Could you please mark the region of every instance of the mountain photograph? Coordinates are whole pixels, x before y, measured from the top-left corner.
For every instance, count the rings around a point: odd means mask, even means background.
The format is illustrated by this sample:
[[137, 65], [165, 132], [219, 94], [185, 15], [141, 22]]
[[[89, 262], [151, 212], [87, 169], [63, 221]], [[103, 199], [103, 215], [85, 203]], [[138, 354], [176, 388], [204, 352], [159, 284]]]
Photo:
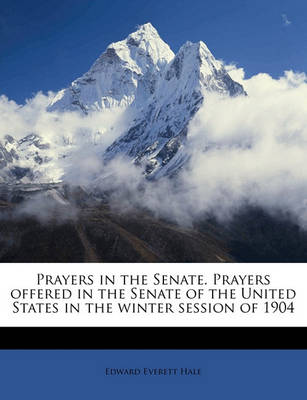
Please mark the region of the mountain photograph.
[[[307, 76], [304, 71], [303, 16], [299, 16], [300, 2], [294, 1], [294, 23], [277, 1], [266, 11], [262, 0], [255, 7], [238, 0], [232, 7], [227, 1], [205, 10], [206, 2], [193, 11], [187, 2], [177, 11], [172, 0], [165, 5], [167, 11], [175, 13], [168, 19], [157, 5], [142, 9], [139, 0], [130, 8], [120, 0], [111, 5], [104, 2], [76, 1], [72, 12], [70, 0], [56, 10], [49, 5], [50, 10], [31, 0], [31, 7], [25, 11], [19, 1], [0, 16], [0, 32], [5, 40], [2, 46], [0, 97], [0, 262], [124, 262], [230, 263], [251, 262], [307, 262], [307, 246]], [[261, 33], [255, 33], [261, 23]], [[37, 27], [43, 32], [40, 38]]]

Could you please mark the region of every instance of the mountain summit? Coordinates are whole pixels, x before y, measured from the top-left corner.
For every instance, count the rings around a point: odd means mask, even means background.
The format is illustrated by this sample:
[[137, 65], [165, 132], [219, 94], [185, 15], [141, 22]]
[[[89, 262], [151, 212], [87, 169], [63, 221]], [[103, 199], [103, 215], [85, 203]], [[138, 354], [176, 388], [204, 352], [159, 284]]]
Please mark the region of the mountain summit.
[[[188, 125], [204, 102], [208, 92], [215, 92], [227, 96], [237, 96], [246, 94], [242, 86], [231, 79], [222, 63], [216, 60], [204, 42], [200, 41], [196, 43], [186, 42], [175, 55], [168, 45], [161, 39], [157, 31], [149, 22], [140, 26], [124, 40], [109, 45], [84, 75], [72, 82], [69, 87], [58, 92], [49, 105], [47, 111], [52, 112], [65, 112], [76, 111], [84, 115], [108, 109], [116, 109], [132, 111], [133, 120], [127, 124], [121, 135], [105, 150], [101, 150], [101, 158], [106, 162], [121, 154], [130, 157], [132, 161], [142, 167], [146, 176], [152, 180], [166, 175], [171, 176], [179, 170], [188, 158], [185, 145], [188, 139]], [[0, 145], [0, 167], [10, 172], [6, 176], [17, 176], [10, 169], [11, 164], [18, 164], [18, 179], [25, 174], [28, 180], [48, 180], [45, 167], [48, 162], [54, 170], [56, 164], [54, 154], [58, 151], [47, 150], [47, 146], [37, 146], [45, 139], [34, 136], [34, 140], [11, 144], [13, 137]], [[67, 155], [70, 151], [62, 149], [59, 158]], [[106, 131], [106, 126], [101, 126], [101, 131]]]
[[143, 166], [148, 177], [156, 177], [174, 172], [187, 159], [182, 149], [187, 136], [188, 124], [203, 103], [206, 92], [217, 92], [224, 95], [235, 96], [245, 94], [243, 87], [231, 79], [221, 62], [216, 60], [204, 42], [192, 43], [186, 42], [175, 55], [170, 48], [160, 37], [153, 25], [148, 23], [138, 27], [137, 31], [129, 35], [125, 40], [109, 45], [87, 73], [72, 83], [70, 87], [59, 92], [50, 106], [50, 111], [74, 110], [78, 109], [85, 113], [111, 107], [133, 107], [138, 112], [133, 125], [107, 149], [104, 157], [107, 161], [119, 154], [127, 155]]
[[72, 82], [69, 88], [60, 91], [53, 100], [49, 108], [50, 111], [59, 110], [73, 110], [80, 109], [86, 113], [92, 110], [97, 110], [117, 106], [128, 106], [134, 103], [140, 104], [150, 96], [153, 92], [158, 79], [161, 75], [161, 72], [170, 61], [174, 58], [174, 54], [166, 43], [162, 40], [154, 27], [149, 23], [139, 26], [137, 31], [131, 34], [124, 40], [109, 45], [104, 53], [97, 59], [88, 72], [81, 77]]

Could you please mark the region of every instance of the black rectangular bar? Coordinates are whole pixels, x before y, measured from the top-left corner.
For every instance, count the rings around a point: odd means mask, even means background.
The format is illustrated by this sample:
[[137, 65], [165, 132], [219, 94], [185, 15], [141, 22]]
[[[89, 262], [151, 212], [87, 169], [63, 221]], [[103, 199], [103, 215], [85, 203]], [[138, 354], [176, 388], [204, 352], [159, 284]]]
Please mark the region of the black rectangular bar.
[[170, 328], [150, 327], [127, 328], [89, 327], [23, 327], [19, 328], [0, 328], [1, 339], [0, 344], [0, 349], [306, 349], [307, 333], [307, 328], [277, 327], [268, 328], [236, 327], [217, 328], [213, 327], [174, 327]]

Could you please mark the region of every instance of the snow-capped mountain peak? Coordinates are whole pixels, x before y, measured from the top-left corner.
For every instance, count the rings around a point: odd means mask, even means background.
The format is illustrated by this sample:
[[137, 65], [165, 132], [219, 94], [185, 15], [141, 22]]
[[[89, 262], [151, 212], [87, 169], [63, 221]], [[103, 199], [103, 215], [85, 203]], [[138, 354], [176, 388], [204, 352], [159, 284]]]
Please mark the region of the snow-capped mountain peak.
[[[163, 68], [167, 64], [173, 59], [175, 55], [168, 45], [160, 37], [156, 29], [152, 25], [151, 23], [146, 23], [146, 24], [139, 26], [137, 31], [129, 35], [126, 42], [132, 54], [135, 47], [136, 48], [143, 50], [146, 55], [146, 57], [150, 57], [154, 65], [159, 69]], [[117, 44], [110, 45], [115, 48]]]
[[[106, 149], [101, 150], [101, 159], [107, 162], [119, 155], [124, 155], [143, 168], [148, 178], [156, 178], [163, 175], [171, 175], [180, 169], [188, 158], [185, 143], [189, 138], [188, 131], [189, 123], [205, 101], [208, 92], [215, 92], [227, 96], [246, 95], [242, 86], [231, 79], [222, 63], [214, 57], [204, 42], [200, 41], [196, 43], [186, 42], [175, 55], [170, 48], [160, 37], [157, 31], [149, 22], [137, 27], [136, 31], [128, 35], [126, 39], [110, 44], [84, 75], [72, 82], [69, 87], [58, 92], [49, 106], [47, 111], [75, 111], [86, 114], [100, 111], [107, 108], [114, 109], [119, 107], [121, 112], [129, 111], [127, 127], [113, 130], [124, 133]], [[22, 160], [35, 160], [38, 170], [49, 161], [48, 155], [39, 154], [48, 150], [38, 147], [39, 141], [27, 136], [25, 142], [19, 143], [11, 150], [12, 144], [7, 140], [5, 145], [0, 146], [0, 164], [9, 169], [11, 163], [16, 164], [17, 150], [26, 155], [18, 160], [20, 165]], [[107, 130], [106, 126], [101, 126], [100, 132]], [[65, 154], [64, 148], [61, 154]]]
[[95, 62], [87, 73], [73, 82], [70, 87], [59, 92], [52, 102], [49, 107], [49, 111], [78, 110], [87, 113], [92, 110], [98, 110], [118, 106], [125, 107], [130, 105], [136, 101], [139, 104], [144, 102], [154, 91], [159, 76], [166, 65], [174, 58], [174, 54], [168, 45], [162, 40], [154, 27], [149, 23], [137, 27], [138, 29], [123, 40], [109, 45], [106, 50]]
[[246, 95], [243, 87], [238, 83], [232, 80], [221, 62], [216, 60], [204, 42], [194, 43], [187, 41], [179, 50], [175, 57], [170, 60], [157, 84], [154, 92], [147, 102], [147, 108], [140, 113], [140, 117], [135, 121], [135, 125], [129, 128], [126, 133], [113, 143], [107, 150], [105, 155], [106, 159], [111, 159], [120, 154], [125, 154], [135, 159], [137, 163], [143, 165], [148, 177], [157, 177], [164, 174], [171, 174], [181, 166], [187, 158], [184, 152], [184, 144], [187, 139], [188, 125], [203, 103], [207, 92], [216, 92], [228, 96]]

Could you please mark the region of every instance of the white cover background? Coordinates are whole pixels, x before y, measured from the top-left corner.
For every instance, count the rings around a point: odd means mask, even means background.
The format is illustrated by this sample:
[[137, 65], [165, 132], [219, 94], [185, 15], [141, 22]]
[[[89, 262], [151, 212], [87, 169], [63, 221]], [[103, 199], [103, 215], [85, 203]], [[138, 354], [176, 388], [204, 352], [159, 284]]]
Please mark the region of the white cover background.
[[[186, 264], [51, 264], [28, 264], [1, 264], [0, 297], [0, 326], [307, 326], [307, 292], [306, 288], [307, 276], [307, 266], [303, 264]], [[254, 274], [271, 275], [271, 284], [267, 286], [257, 285], [251, 286], [255, 289], [266, 288], [294, 289], [297, 293], [294, 303], [294, 313], [284, 313], [266, 314], [262, 311], [258, 311], [254, 314], [231, 313], [211, 314], [207, 313], [189, 314], [121, 314], [114, 305], [115, 312], [111, 314], [87, 314], [85, 308], [81, 308], [82, 312], [71, 314], [60, 313], [56, 314], [13, 314], [11, 290], [15, 288], [65, 288], [76, 290], [76, 286], [36, 286], [36, 277], [38, 273], [50, 274], [54, 275], [81, 274], [87, 275], [92, 273], [97, 279], [100, 275], [125, 274], [153, 274], [158, 272], [165, 274], [203, 274], [207, 277], [208, 283], [207, 288], [237, 288], [237, 285], [229, 286], [214, 286], [210, 284], [214, 273], [243, 275]], [[80, 287], [86, 289], [109, 288], [114, 290], [115, 286], [104, 286], [95, 285]], [[200, 302], [224, 302], [224, 299], [215, 301], [206, 298], [194, 301]], [[172, 302], [169, 300], [148, 300], [148, 302]], [[240, 303], [249, 301], [240, 299], [227, 301]], [[84, 301], [100, 303], [104, 300], [92, 300], [88, 299]], [[147, 285], [143, 288], [152, 289], [159, 287]], [[253, 300], [262, 304], [265, 300]], [[105, 300], [105, 302], [116, 302], [113, 300]], [[44, 300], [32, 300], [36, 303]], [[185, 300], [175, 300], [179, 303]], [[176, 286], [163, 286], [167, 288]], [[122, 302], [132, 301], [127, 299]]]

